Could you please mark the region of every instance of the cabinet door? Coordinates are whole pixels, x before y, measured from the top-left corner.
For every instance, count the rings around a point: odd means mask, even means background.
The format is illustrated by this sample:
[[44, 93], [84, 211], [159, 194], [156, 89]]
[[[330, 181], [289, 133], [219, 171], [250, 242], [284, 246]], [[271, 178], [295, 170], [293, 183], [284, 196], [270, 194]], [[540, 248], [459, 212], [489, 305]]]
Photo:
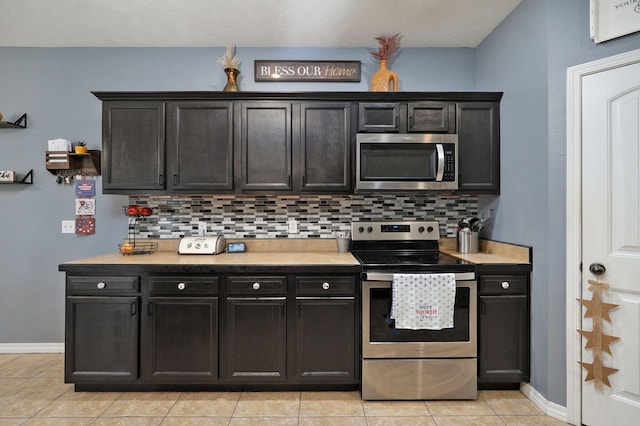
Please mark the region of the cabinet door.
[[310, 103], [301, 105], [301, 155], [302, 191], [330, 191], [334, 192], [349, 191], [351, 187], [351, 107], [350, 103]]
[[395, 102], [389, 103], [371, 103], [361, 102], [359, 106], [358, 132], [398, 132], [400, 129], [400, 104]]
[[290, 191], [292, 187], [292, 144], [291, 103], [264, 101], [266, 102], [245, 102], [241, 104], [238, 136], [240, 140], [239, 147], [240, 152], [238, 156], [240, 163], [237, 168], [240, 174], [240, 190], [245, 191], [263, 191], [267, 190], [276, 191]]
[[105, 193], [132, 192], [143, 190], [165, 190], [165, 108], [163, 102], [113, 102], [103, 102], [103, 189]]
[[260, 298], [231, 298], [227, 298], [226, 320], [226, 360], [224, 366], [226, 380], [232, 382], [260, 383], [271, 382], [282, 382], [286, 380], [286, 297]]
[[190, 383], [215, 382], [218, 377], [218, 297], [153, 297], [148, 300], [147, 312], [143, 326], [144, 357], [143, 368], [143, 376], [146, 381], [158, 383]]
[[407, 104], [408, 116], [407, 132], [429, 132], [450, 133], [454, 126], [455, 109], [451, 107], [450, 102], [426, 101], [424, 102], [411, 102]]
[[499, 108], [496, 102], [462, 102], [457, 103], [458, 157], [459, 176], [458, 180], [459, 192], [470, 193], [484, 193], [499, 194], [499, 176]]
[[109, 296], [105, 297], [81, 296], [66, 297], [65, 381], [71, 383], [128, 383], [138, 380], [138, 344], [139, 300], [138, 296], [124, 297]]
[[478, 370], [479, 382], [491, 383], [500, 382], [515, 383], [528, 380], [529, 374], [529, 338], [528, 315], [528, 304], [526, 295], [511, 295], [507, 296], [480, 296]]
[[179, 102], [169, 104], [168, 123], [168, 157], [171, 166], [170, 179], [167, 186], [171, 189], [178, 190], [209, 191], [229, 191], [233, 189], [233, 168], [232, 164], [233, 140], [233, 104], [229, 102]]
[[296, 315], [295, 352], [295, 374], [298, 381], [315, 383], [328, 382], [335, 383], [356, 381], [356, 346], [355, 331], [356, 323], [354, 298], [299, 298], [296, 301], [297, 310]]

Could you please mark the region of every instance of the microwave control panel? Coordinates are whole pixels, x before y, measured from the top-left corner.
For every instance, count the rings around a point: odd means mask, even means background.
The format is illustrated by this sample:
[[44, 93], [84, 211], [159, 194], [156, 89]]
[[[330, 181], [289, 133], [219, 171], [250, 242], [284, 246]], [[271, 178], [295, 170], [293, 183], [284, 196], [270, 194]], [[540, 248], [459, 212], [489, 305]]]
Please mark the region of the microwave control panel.
[[444, 154], [444, 171], [442, 181], [456, 181], [455, 158], [455, 144], [443, 144]]

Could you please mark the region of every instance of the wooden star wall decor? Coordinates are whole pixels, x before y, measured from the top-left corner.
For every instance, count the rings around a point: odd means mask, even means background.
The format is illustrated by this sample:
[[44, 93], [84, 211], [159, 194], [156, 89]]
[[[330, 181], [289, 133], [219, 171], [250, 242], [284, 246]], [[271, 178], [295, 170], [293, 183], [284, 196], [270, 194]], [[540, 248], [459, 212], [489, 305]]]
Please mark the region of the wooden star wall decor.
[[590, 285], [588, 289], [593, 293], [592, 300], [577, 299], [586, 309], [584, 316], [586, 318], [592, 318], [593, 327], [593, 331], [577, 330], [587, 341], [585, 345], [585, 349], [591, 349], [593, 353], [593, 363], [578, 362], [580, 365], [587, 370], [587, 375], [584, 380], [587, 382], [593, 380], [595, 389], [599, 392], [603, 392], [603, 385], [611, 387], [609, 380], [609, 375], [614, 373], [619, 370], [613, 368], [605, 367], [602, 362], [603, 352], [611, 354], [610, 344], [620, 338], [604, 334], [603, 329], [603, 321], [612, 322], [608, 312], [620, 305], [605, 303], [602, 300], [603, 293], [607, 293], [609, 289], [609, 284], [591, 280], [588, 280]]

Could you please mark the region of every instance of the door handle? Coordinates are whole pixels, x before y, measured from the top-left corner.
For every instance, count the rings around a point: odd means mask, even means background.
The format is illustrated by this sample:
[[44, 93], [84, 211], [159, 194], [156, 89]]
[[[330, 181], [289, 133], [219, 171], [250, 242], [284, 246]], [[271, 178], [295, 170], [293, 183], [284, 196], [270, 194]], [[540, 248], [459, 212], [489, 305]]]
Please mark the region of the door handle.
[[604, 274], [606, 270], [605, 266], [599, 263], [591, 263], [589, 267], [589, 271], [593, 274], [597, 276]]

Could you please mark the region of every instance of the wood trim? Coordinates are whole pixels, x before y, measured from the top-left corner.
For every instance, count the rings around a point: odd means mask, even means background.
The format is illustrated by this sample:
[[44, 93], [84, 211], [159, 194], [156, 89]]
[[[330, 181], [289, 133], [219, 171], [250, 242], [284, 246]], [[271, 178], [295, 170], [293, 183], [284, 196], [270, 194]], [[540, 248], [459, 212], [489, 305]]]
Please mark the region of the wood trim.
[[358, 101], [393, 102], [406, 101], [421, 101], [425, 100], [436, 101], [492, 101], [496, 102], [501, 100], [503, 92], [234, 92], [212, 91], [164, 92], [103, 92], [95, 91], [91, 93], [102, 101], [129, 100], [171, 101], [184, 100], [195, 101], [228, 100], [232, 101], [247, 100], [259, 101], [264, 100], [277, 100], [296, 101], [313, 100]]
[[21, 354], [28, 353], [64, 353], [65, 345], [63, 342], [58, 343], [4, 343], [0, 344], [0, 353], [17, 353]]

